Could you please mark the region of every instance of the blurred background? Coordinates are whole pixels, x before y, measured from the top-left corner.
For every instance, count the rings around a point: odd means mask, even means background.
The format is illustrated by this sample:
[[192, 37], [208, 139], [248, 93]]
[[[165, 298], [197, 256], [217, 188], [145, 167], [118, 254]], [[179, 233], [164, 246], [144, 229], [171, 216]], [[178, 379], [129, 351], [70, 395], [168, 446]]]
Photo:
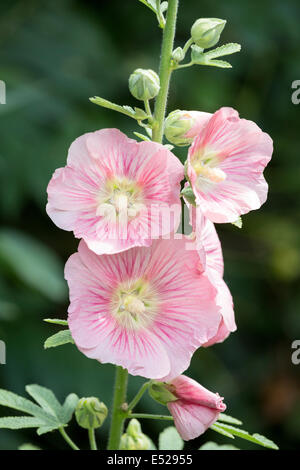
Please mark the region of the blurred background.
[[[136, 0], [84, 1], [2, 0], [0, 24], [0, 78], [7, 86], [6, 104], [0, 106], [0, 337], [7, 345], [7, 365], [0, 365], [0, 386], [25, 396], [25, 384], [36, 383], [51, 388], [61, 400], [72, 390], [80, 396], [96, 395], [110, 406], [114, 367], [87, 360], [72, 344], [49, 350], [43, 350], [43, 341], [60, 328], [43, 323], [46, 317], [66, 318], [68, 294], [63, 275], [63, 265], [78, 243], [71, 233], [58, 229], [45, 214], [46, 188], [54, 169], [64, 166], [69, 145], [78, 135], [105, 127], [118, 127], [129, 136], [139, 129], [134, 120], [92, 104], [87, 100], [91, 96], [98, 95], [121, 104], [139, 105], [129, 93], [127, 86], [128, 75], [137, 67], [158, 69], [161, 35], [153, 13]], [[228, 58], [234, 67], [228, 70], [197, 66], [176, 72], [172, 79], [169, 109], [196, 109], [212, 112], [222, 106], [231, 106], [239, 110], [241, 116], [254, 121], [273, 137], [275, 149], [273, 159], [265, 173], [270, 189], [268, 201], [261, 209], [244, 217], [242, 230], [228, 224], [217, 227], [223, 246], [225, 261], [225, 277], [234, 297], [238, 329], [225, 343], [196, 352], [188, 373], [208, 388], [223, 395], [230, 414], [244, 420], [247, 430], [267, 435], [284, 449], [297, 449], [300, 438], [299, 365], [292, 365], [292, 341], [300, 338], [300, 240], [299, 233], [300, 211], [299, 107], [291, 102], [292, 82], [300, 78], [299, 26], [300, 6], [298, 0], [248, 0], [242, 1], [188, 0], [180, 2], [176, 46], [183, 45], [188, 38], [191, 25], [199, 17], [220, 17], [228, 20], [220, 42], [240, 42], [243, 51]], [[0, 430], [0, 449], [14, 449], [24, 442], [30, 442], [45, 449], [66, 448], [60, 436], [54, 433], [38, 438], [34, 430], [16, 432]], [[194, 449], [208, 440], [224, 443], [223, 437], [210, 431], [187, 446]], [[143, 430], [155, 440], [158, 432], [166, 424], [144, 420]], [[72, 424], [69, 434], [84, 447], [88, 445], [85, 433]], [[164, 410], [145, 396], [138, 410], [151, 412]], [[142, 380], [135, 377], [130, 380], [129, 393], [132, 397]], [[104, 449], [107, 425], [97, 433]], [[237, 439], [232, 443], [241, 448], [255, 448]], [[174, 152], [184, 160], [186, 153], [184, 149]], [[9, 414], [6, 409], [0, 407], [0, 417]]]

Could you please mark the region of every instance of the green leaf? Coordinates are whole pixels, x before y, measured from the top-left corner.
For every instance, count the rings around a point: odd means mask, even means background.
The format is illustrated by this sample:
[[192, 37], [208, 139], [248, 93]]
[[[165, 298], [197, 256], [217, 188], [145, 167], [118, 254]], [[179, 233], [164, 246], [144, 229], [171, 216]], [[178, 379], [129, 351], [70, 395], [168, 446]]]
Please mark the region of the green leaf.
[[74, 412], [77, 404], [79, 400], [79, 398], [76, 394], [72, 393], [67, 396], [67, 397], [62, 407], [61, 414], [61, 418], [64, 423], [68, 423], [71, 419]]
[[239, 218], [234, 222], [232, 222], [232, 226], [233, 225], [241, 229], [243, 224], [241, 216], [239, 216]]
[[247, 431], [236, 428], [230, 425], [222, 424], [223, 423], [218, 423], [218, 427], [222, 429], [226, 432], [229, 432], [231, 435], [236, 436], [254, 443], [271, 449], [278, 450], [278, 446], [272, 441], [261, 435], [257, 434], [250, 435]]
[[178, 432], [175, 427], [171, 426], [164, 429], [164, 430], [159, 436], [159, 450], [182, 450], [184, 445], [184, 442], [178, 433]]
[[214, 442], [210, 441], [201, 446], [199, 449], [200, 450], [239, 450], [241, 450], [236, 447], [230, 444], [220, 445]]
[[0, 418], [0, 428], [4, 428], [13, 430], [25, 428], [32, 428], [39, 427], [42, 423], [40, 419], [33, 417], [21, 416], [17, 416], [19, 417], [6, 417]]
[[95, 96], [95, 97], [88, 98], [91, 102], [102, 107], [116, 111], [126, 115], [134, 119], [139, 120], [143, 120], [147, 118], [148, 116], [145, 112], [145, 111], [139, 108], [137, 108], [133, 109], [132, 107], [125, 105], [124, 106], [118, 105], [98, 96]]
[[156, 1], [154, 0], [138, 0], [142, 3], [149, 8], [155, 13], [156, 13], [156, 6], [154, 2]]
[[47, 319], [49, 318], [43, 320], [43, 321], [48, 323], [55, 324], [63, 326], [67, 326], [68, 324], [67, 320], [55, 319]]
[[73, 343], [74, 345], [74, 341], [71, 335], [71, 333], [69, 329], [64, 330], [60, 331], [59, 332], [51, 336], [46, 340], [44, 344], [44, 348], [46, 349], [63, 345], [69, 343]]
[[40, 450], [42, 449], [30, 443], [25, 443], [20, 446], [19, 446], [18, 450], [22, 450], [23, 451], [28, 450], [32, 451], [30, 450]]
[[52, 391], [44, 387], [37, 385], [29, 385], [25, 387], [27, 392], [47, 413], [53, 415], [56, 419], [61, 419], [61, 415], [62, 407]]
[[212, 59], [226, 55], [228, 55], [239, 52], [241, 49], [241, 45], [237, 43], [228, 43], [217, 48], [209, 51], [204, 54], [206, 58], [211, 59]]
[[191, 186], [187, 186], [181, 191], [180, 195], [190, 204], [194, 206], [196, 206], [196, 202], [195, 195]]
[[208, 60], [210, 61], [206, 61], [203, 65], [213, 66], [221, 68], [232, 68], [232, 65], [228, 62], [221, 60]]
[[220, 413], [219, 418], [218, 416], [218, 421], [219, 421], [230, 424], [241, 425], [243, 424], [242, 421], [239, 420], [224, 413]]
[[51, 249], [37, 240], [29, 236], [15, 230], [7, 229], [0, 230], [0, 259], [1, 263], [23, 282], [32, 288], [37, 290], [48, 298], [56, 301], [65, 299], [66, 294], [66, 286], [63, 280], [63, 267], [56, 255]]
[[167, 11], [168, 7], [168, 1], [163, 1], [161, 4], [161, 13], [165, 13], [163, 12]]
[[0, 389], [0, 405], [20, 411], [25, 412], [39, 418], [43, 419], [47, 419], [47, 414], [38, 406], [29, 400], [6, 390]]
[[230, 433], [226, 431], [221, 427], [217, 424], [216, 423], [211, 426], [210, 425], [210, 430], [211, 429], [220, 434], [230, 438], [233, 439], [234, 439], [234, 436]]
[[33, 416], [27, 417], [28, 416], [0, 418], [0, 427], [5, 427], [11, 429], [17, 429], [29, 427], [38, 427], [37, 433], [40, 435], [65, 426], [71, 419], [75, 408], [79, 398], [75, 394], [71, 394], [66, 398], [63, 407], [58, 401], [52, 391], [44, 387], [37, 385], [30, 385], [26, 387], [27, 392], [35, 399], [39, 406], [30, 401], [11, 392], [4, 390], [0, 390], [0, 404], [4, 406], [26, 412]]

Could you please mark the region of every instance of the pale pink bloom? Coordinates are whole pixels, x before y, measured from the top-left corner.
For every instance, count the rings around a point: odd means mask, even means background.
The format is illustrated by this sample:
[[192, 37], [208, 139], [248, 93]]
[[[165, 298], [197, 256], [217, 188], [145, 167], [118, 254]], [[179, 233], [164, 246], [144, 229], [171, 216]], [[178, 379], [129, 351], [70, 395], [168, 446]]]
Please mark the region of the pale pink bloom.
[[190, 212], [190, 218], [194, 236], [196, 240], [198, 252], [200, 257], [200, 261], [199, 268], [205, 271], [217, 290], [216, 302], [220, 309], [222, 315], [222, 319], [217, 334], [207, 342], [204, 346], [209, 346], [213, 344], [223, 342], [229, 336], [230, 332], [234, 332], [236, 329], [234, 310], [232, 297], [229, 289], [223, 279], [224, 267], [222, 250], [220, 241], [217, 233], [214, 224], [203, 215], [199, 207], [189, 206]]
[[206, 274], [198, 270], [199, 260], [194, 251], [186, 250], [186, 243], [194, 243], [182, 240], [154, 240], [150, 248], [139, 247], [117, 254], [100, 256], [91, 251], [82, 240], [79, 245], [78, 253], [73, 254], [66, 263], [65, 277], [69, 284], [70, 300], [68, 321], [72, 336], [79, 350], [89, 357], [104, 363], [111, 363], [124, 367], [133, 375], [159, 379], [170, 379], [178, 375], [188, 368], [191, 357], [195, 350], [216, 335], [221, 320], [221, 316], [215, 301], [216, 291]]
[[257, 126], [254, 122], [239, 118], [238, 112], [231, 108], [220, 108], [211, 118], [193, 142], [188, 155], [188, 168], [187, 172], [196, 197], [196, 202], [200, 207], [205, 216], [215, 223], [235, 222], [239, 216], [259, 207], [266, 201], [268, 186], [263, 176], [263, 171], [271, 157], [273, 149], [272, 139]]
[[174, 423], [179, 433], [184, 440], [194, 439], [204, 433], [218, 418], [220, 413], [226, 411], [226, 405], [222, 403], [223, 398], [216, 393], [211, 392], [199, 384], [194, 380], [186, 376], [181, 375], [170, 382], [167, 386], [171, 393], [178, 398], [176, 401], [170, 401], [167, 406], [174, 419]]
[[135, 246], [149, 246], [152, 238], [169, 234], [178, 228], [180, 217], [180, 182], [183, 177], [183, 164], [163, 145], [152, 142], [137, 142], [116, 129], [104, 129], [91, 133], [84, 134], [73, 142], [68, 153], [67, 166], [56, 170], [48, 186], [48, 197], [47, 212], [58, 227], [74, 232], [75, 237], [84, 239], [91, 250], [99, 254], [120, 252]]

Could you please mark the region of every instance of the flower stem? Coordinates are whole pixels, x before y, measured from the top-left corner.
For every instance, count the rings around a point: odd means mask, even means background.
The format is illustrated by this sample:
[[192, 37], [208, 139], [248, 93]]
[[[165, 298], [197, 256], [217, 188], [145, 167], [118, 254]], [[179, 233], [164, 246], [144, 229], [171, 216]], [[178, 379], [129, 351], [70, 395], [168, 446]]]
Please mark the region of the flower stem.
[[149, 414], [137, 413], [133, 413], [128, 415], [128, 418], [145, 419], [153, 419], [162, 420], [166, 420], [170, 421], [173, 420], [173, 417], [168, 415], [159, 415]]
[[126, 418], [126, 411], [122, 410], [122, 406], [126, 401], [126, 397], [128, 377], [128, 371], [117, 365], [116, 370], [115, 385], [114, 394], [111, 425], [108, 446], [108, 450], [118, 450], [120, 445], [120, 439], [123, 431], [124, 421]]
[[72, 440], [68, 435], [64, 429], [63, 427], [58, 428], [58, 429], [62, 436], [65, 440], [70, 446], [73, 450], [81, 450], [78, 447]]
[[90, 446], [91, 450], [97, 450], [97, 446], [95, 436], [95, 430], [93, 429], [88, 429], [88, 431]]
[[160, 79], [160, 90], [155, 103], [153, 137], [153, 141], [161, 143], [162, 142], [164, 121], [166, 110], [167, 101], [170, 79], [172, 71], [171, 62], [176, 26], [176, 20], [179, 0], [169, 0], [165, 27], [163, 32], [163, 36], [161, 56], [159, 75]]
[[129, 404], [127, 409], [127, 413], [129, 413], [137, 404], [140, 400], [147, 389], [150, 385], [151, 381], [147, 381], [149, 382], [145, 382], [138, 392], [137, 394]]

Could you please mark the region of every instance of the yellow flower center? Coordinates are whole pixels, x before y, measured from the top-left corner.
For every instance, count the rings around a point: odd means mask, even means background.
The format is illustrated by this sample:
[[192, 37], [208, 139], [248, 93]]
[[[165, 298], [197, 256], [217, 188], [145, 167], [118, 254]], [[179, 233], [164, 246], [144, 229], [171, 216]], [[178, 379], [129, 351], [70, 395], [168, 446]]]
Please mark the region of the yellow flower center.
[[154, 319], [158, 310], [158, 301], [157, 296], [154, 290], [148, 282], [140, 279], [140, 280], [134, 282], [130, 281], [126, 283], [121, 283], [115, 291], [112, 302], [111, 307], [112, 314], [118, 323], [127, 329], [139, 329], [143, 327], [147, 327]]
[[192, 165], [197, 176], [197, 183], [199, 187], [204, 190], [210, 188], [212, 184], [216, 183], [220, 183], [226, 179], [226, 173], [218, 167], [221, 161], [220, 156], [216, 153], [205, 148], [199, 150], [192, 156]]
[[97, 215], [101, 215], [111, 219], [116, 218], [132, 219], [138, 216], [141, 211], [144, 207], [144, 200], [141, 187], [134, 181], [132, 181], [124, 177], [120, 178], [114, 177], [115, 178], [109, 179], [99, 193], [98, 198], [97, 211]]

